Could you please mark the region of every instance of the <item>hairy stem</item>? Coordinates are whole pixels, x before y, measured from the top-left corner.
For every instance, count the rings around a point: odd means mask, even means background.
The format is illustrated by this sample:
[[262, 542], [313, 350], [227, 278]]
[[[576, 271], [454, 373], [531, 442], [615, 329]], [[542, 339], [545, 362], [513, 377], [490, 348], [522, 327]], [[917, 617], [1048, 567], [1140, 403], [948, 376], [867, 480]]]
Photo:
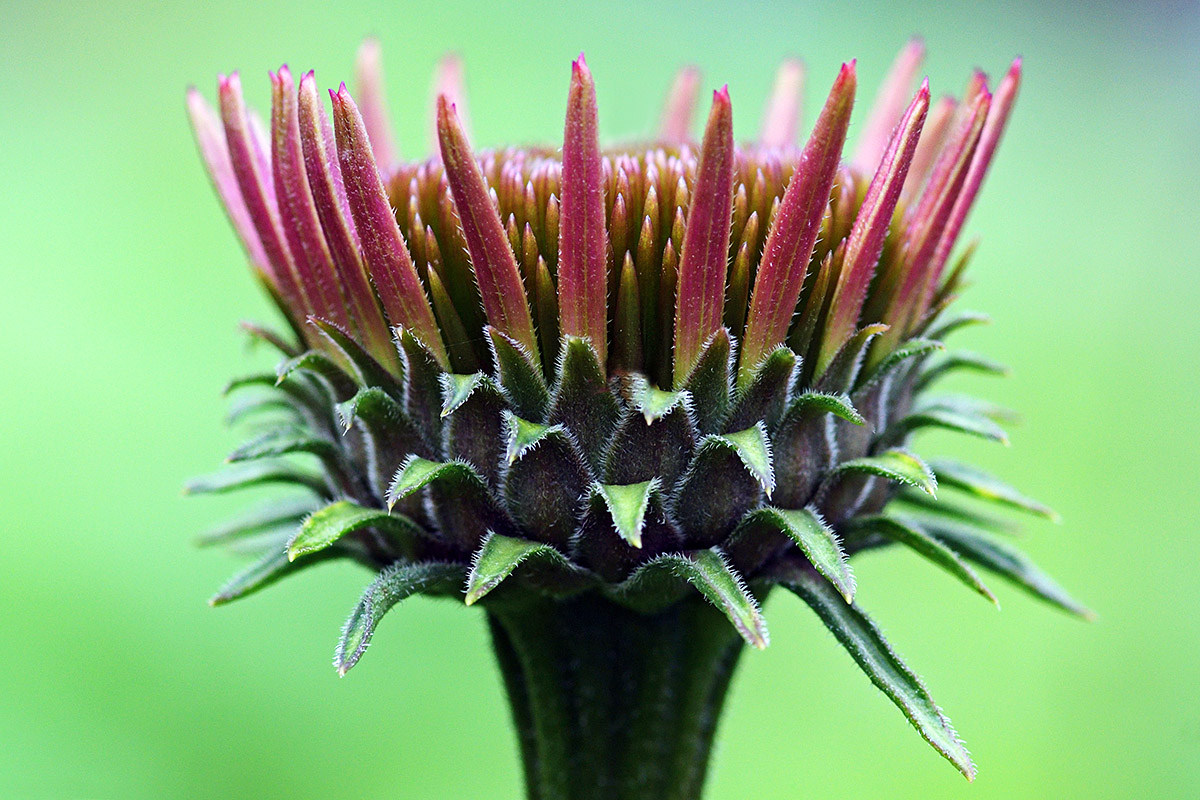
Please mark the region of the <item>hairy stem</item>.
[[721, 615], [701, 600], [684, 600], [657, 614], [639, 614], [594, 596], [559, 602], [540, 600], [490, 610], [489, 617], [495, 650], [506, 684], [524, 764], [529, 800], [695, 800], [701, 793], [719, 715], [743, 643]]

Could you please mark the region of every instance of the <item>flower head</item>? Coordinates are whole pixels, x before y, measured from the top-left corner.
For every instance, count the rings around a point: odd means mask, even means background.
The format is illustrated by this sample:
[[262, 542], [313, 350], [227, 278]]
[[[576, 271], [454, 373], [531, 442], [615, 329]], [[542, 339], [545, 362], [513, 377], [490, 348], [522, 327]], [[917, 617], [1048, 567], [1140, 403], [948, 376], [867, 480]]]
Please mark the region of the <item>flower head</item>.
[[[926, 691], [855, 604], [850, 555], [889, 543], [910, 548], [993, 602], [973, 563], [1071, 611], [1088, 613], [1024, 558], [979, 529], [996, 524], [967, 506], [934, 500], [938, 487], [1047, 517], [1049, 510], [973, 468], [950, 462], [927, 463], [906, 447], [915, 431], [933, 426], [1006, 442], [993, 406], [928, 390], [956, 367], [994, 368], [972, 356], [942, 353], [944, 337], [981, 317], [948, 314], [973, 246], [947, 268], [1007, 123], [1022, 73], [1018, 59], [993, 90], [980, 73], [964, 98], [932, 101], [927, 80], [913, 92], [924, 48], [915, 41], [903, 50], [876, 101], [852, 158], [843, 157], [857, 90], [856, 62], [842, 64], [807, 140], [797, 141], [802, 65], [783, 63], [756, 143], [733, 140], [733, 98], [726, 87], [713, 92], [701, 139], [690, 138], [700, 79], [694, 68], [681, 71], [668, 95], [657, 140], [620, 150], [602, 148], [594, 78], [582, 55], [571, 65], [562, 148], [474, 150], [468, 138], [460, 62], [448, 58], [435, 81], [433, 157], [403, 162], [389, 138], [378, 47], [369, 43], [360, 53], [358, 103], [344, 85], [330, 92], [331, 118], [310, 71], [296, 82], [286, 65], [273, 74], [269, 133], [245, 107], [237, 74], [220, 78], [218, 113], [193, 90], [187, 100], [201, 152], [251, 265], [288, 322], [295, 339], [263, 332], [285, 355], [276, 373], [234, 383], [269, 388], [237, 412], [284, 411], [232, 457], [240, 469], [194, 483], [193, 490], [222, 490], [264, 481], [297, 485], [310, 497], [278, 503], [209, 537], [223, 541], [288, 526], [213, 602], [246, 595], [282, 575], [328, 558], [352, 558], [379, 572], [346, 627], [335, 661], [342, 673], [358, 661], [383, 613], [409, 593], [446, 594], [496, 607], [530, 597], [548, 603], [589, 593], [649, 615], [698, 593], [715, 605], [748, 643], [764, 648], [768, 635], [758, 601], [774, 585], [804, 598], [933, 745], [970, 777], [973, 763]], [[316, 458], [315, 470], [295, 462], [293, 453]]]

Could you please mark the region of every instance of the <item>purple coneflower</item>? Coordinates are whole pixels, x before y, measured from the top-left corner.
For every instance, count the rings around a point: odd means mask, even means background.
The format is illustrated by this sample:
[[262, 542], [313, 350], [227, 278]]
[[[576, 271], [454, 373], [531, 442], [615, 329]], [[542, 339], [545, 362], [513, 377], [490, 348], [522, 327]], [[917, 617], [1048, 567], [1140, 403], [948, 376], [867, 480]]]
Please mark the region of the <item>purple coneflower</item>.
[[344, 85], [330, 93], [331, 117], [311, 71], [297, 81], [285, 65], [273, 74], [269, 126], [245, 107], [238, 75], [220, 78], [217, 112], [193, 89], [187, 101], [201, 153], [252, 267], [288, 322], [287, 334], [246, 326], [283, 353], [277, 372], [233, 381], [244, 397], [233, 416], [256, 418], [260, 434], [231, 454], [232, 470], [192, 483], [191, 491], [221, 491], [270, 482], [294, 489], [207, 536], [204, 541], [257, 545], [261, 558], [212, 599], [224, 604], [319, 561], [349, 557], [377, 573], [344, 628], [334, 664], [343, 675], [362, 656], [383, 613], [412, 593], [442, 595], [485, 607], [510, 698], [532, 798], [691, 798], [699, 796], [722, 700], [744, 642], [762, 649], [769, 639], [759, 604], [777, 586], [803, 599], [928, 742], [971, 779], [976, 768], [925, 688], [856, 603], [850, 556], [867, 549], [900, 544], [994, 602], [977, 566], [1077, 615], [1090, 613], [993, 532], [1009, 527], [974, 504], [934, 497], [937, 490], [1051, 518], [1053, 512], [975, 468], [951, 461], [926, 462], [907, 447], [914, 432], [934, 426], [1006, 443], [1003, 408], [933, 390], [953, 369], [1000, 370], [976, 355], [943, 352], [947, 335], [984, 317], [949, 312], [975, 244], [953, 256], [1007, 122], [1022, 78], [1019, 59], [994, 87], [976, 72], [963, 98], [931, 101], [927, 80], [914, 92], [924, 47], [913, 41], [897, 57], [850, 157], [843, 156], [856, 92], [856, 63], [842, 64], [807, 141], [798, 141], [802, 64], [782, 64], [755, 143], [735, 144], [728, 88], [714, 91], [701, 140], [690, 138], [701, 77], [685, 68], [670, 89], [657, 138], [622, 150], [601, 147], [594, 79], [582, 56], [571, 65], [562, 148], [471, 149], [460, 62], [446, 58], [435, 81], [432, 158], [403, 162], [390, 138], [378, 47], [369, 41], [360, 53], [357, 104]]

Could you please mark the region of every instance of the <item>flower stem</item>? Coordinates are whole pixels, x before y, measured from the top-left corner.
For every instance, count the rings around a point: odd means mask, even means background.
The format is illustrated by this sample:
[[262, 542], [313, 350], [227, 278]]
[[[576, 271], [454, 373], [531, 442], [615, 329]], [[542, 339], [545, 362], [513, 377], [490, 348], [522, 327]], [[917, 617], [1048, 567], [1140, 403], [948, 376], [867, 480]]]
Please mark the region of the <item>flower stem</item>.
[[656, 614], [639, 614], [595, 596], [563, 601], [540, 600], [488, 610], [494, 647], [505, 680], [524, 765], [529, 800], [645, 800], [695, 800], [701, 793], [719, 715], [743, 643], [719, 613], [699, 599], [686, 599]]

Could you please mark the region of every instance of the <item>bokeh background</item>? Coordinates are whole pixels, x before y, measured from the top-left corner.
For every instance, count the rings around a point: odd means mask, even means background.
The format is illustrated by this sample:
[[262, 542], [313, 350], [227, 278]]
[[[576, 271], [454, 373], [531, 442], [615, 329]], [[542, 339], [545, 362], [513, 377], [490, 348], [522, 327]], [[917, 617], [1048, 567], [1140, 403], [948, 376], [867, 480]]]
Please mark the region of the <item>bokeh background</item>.
[[226, 554], [193, 550], [190, 537], [243, 501], [180, 496], [184, 478], [213, 469], [236, 440], [222, 426], [224, 380], [263, 363], [235, 330], [239, 318], [270, 318], [197, 160], [184, 116], [183, 88], [195, 82], [212, 98], [217, 72], [241, 68], [252, 102], [268, 103], [268, 68], [315, 68], [324, 86], [351, 76], [353, 52], [364, 33], [382, 38], [398, 137], [407, 156], [426, 151], [429, 73], [438, 55], [453, 48], [466, 56], [475, 142], [560, 141], [570, 58], [584, 49], [598, 81], [602, 131], [614, 139], [649, 129], [673, 69], [684, 60], [700, 64], [710, 88], [729, 81], [739, 136], [753, 136], [777, 59], [797, 53], [810, 64], [809, 120], [842, 59], [858, 57], [862, 107], [909, 34], [925, 35], [934, 91], [959, 91], [976, 64], [999, 74], [1014, 54], [1024, 54], [1027, 79], [1006, 141], [969, 227], [985, 237], [965, 306], [989, 310], [996, 324], [964, 334], [964, 342], [1014, 366], [1011, 379], [961, 379], [1024, 414], [1010, 450], [932, 436], [924, 449], [967, 454], [1060, 510], [1065, 522], [1031, 526], [1026, 549], [1100, 615], [1089, 626], [1001, 587], [1002, 614], [904, 552], [873, 553], [856, 562], [862, 599], [956, 723], [982, 768], [972, 787], [927, 747], [793, 597], [770, 599], [771, 649], [745, 656], [721, 732], [709, 798], [1179, 798], [1200, 796], [1200, 561], [1197, 376], [1200, 359], [1200, 7], [1195, 2], [683, 3], [263, 3], [13, 2], [0, 3], [0, 684], [0, 798], [519, 797], [516, 753], [481, 614], [421, 599], [389, 616], [364, 663], [342, 681], [328, 665], [338, 630], [369, 576], [348, 565], [320, 568], [229, 608], [210, 610], [204, 601], [238, 565]]

